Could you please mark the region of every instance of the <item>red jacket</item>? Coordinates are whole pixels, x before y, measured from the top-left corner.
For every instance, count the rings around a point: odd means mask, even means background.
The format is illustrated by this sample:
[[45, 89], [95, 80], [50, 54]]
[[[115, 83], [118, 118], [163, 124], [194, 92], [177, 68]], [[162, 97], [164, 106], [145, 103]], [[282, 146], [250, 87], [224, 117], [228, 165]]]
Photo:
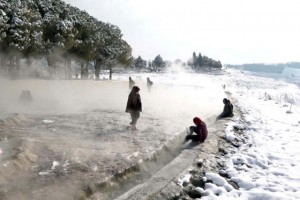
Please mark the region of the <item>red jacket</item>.
[[208, 133], [206, 125], [203, 121], [198, 118], [199, 119], [194, 120], [195, 123], [197, 127], [197, 132], [196, 132], [199, 138], [200, 143], [201, 142], [204, 142], [207, 137]]

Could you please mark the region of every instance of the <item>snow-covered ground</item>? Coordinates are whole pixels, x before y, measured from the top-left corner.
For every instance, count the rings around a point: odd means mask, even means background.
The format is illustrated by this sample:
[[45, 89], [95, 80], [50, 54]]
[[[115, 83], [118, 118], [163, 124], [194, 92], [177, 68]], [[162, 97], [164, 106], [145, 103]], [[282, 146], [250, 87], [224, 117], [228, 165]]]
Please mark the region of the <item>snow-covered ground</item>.
[[[228, 122], [225, 130], [227, 140], [233, 140], [238, 133], [234, 131], [234, 127], [245, 128], [244, 132], [249, 138], [247, 142], [238, 148], [228, 149], [226, 156], [219, 159], [224, 165], [219, 174], [208, 171], [203, 179], [206, 183], [204, 188], [195, 188], [204, 196], [200, 199], [242, 199], [249, 200], [300, 199], [300, 135], [300, 89], [295, 85], [271, 79], [253, 76], [234, 70], [227, 70], [229, 74], [218, 78], [220, 82], [224, 82], [227, 91], [235, 101], [234, 102], [235, 108], [239, 107], [243, 113], [244, 123], [239, 120], [235, 120]], [[190, 175], [188, 174], [178, 181], [180, 182], [189, 180]], [[228, 182], [233, 182], [237, 184], [240, 189], [234, 189]]]

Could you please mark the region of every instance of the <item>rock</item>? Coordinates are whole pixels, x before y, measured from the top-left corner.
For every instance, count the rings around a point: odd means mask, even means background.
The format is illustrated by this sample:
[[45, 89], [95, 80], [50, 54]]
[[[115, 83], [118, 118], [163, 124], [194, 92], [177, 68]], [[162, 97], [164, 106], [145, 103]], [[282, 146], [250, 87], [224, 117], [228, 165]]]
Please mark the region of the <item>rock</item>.
[[203, 160], [202, 159], [198, 159], [196, 162], [196, 164], [198, 167], [202, 167], [203, 163]]
[[182, 185], [184, 187], [186, 187], [190, 184], [187, 182], [183, 182]]
[[234, 189], [238, 190], [239, 188], [238, 184], [232, 181], [228, 181], [228, 182]]
[[192, 199], [188, 196], [183, 196], [178, 199], [179, 200], [190, 200]]
[[238, 130], [236, 131], [241, 130], [245, 130], [246, 129], [243, 125], [237, 124], [233, 126], [234, 130]]
[[190, 184], [186, 185], [183, 189], [184, 194], [188, 194], [189, 196], [190, 192], [194, 189], [194, 186]]
[[222, 169], [219, 170], [219, 175], [226, 178], [230, 178], [229, 177], [227, 173], [226, 170]]
[[219, 152], [225, 155], [229, 153], [228, 152], [224, 147], [219, 147], [218, 150]]
[[202, 178], [198, 176], [193, 176], [195, 177], [191, 177], [190, 181], [192, 185], [194, 185], [196, 187], [202, 187], [203, 188], [205, 184], [205, 182]]
[[194, 199], [197, 198], [201, 198], [202, 196], [202, 195], [199, 190], [195, 189], [193, 189], [190, 193], [190, 197]]
[[96, 191], [96, 187], [92, 184], [84, 184], [81, 189], [89, 196], [95, 193]]

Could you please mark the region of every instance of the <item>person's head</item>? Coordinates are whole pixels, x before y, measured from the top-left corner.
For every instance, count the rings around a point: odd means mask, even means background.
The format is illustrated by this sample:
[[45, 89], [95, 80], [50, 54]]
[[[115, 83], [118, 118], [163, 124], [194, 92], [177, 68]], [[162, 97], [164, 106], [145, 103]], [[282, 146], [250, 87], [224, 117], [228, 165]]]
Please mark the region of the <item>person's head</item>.
[[129, 77], [129, 80], [131, 80], [131, 77]]
[[138, 93], [140, 90], [141, 89], [137, 86], [133, 86], [131, 92]]
[[195, 117], [194, 116], [193, 121], [195, 125], [199, 125], [201, 123], [201, 119], [199, 117]]
[[224, 97], [223, 102], [225, 105], [228, 101], [228, 99], [226, 98], [225, 99]]

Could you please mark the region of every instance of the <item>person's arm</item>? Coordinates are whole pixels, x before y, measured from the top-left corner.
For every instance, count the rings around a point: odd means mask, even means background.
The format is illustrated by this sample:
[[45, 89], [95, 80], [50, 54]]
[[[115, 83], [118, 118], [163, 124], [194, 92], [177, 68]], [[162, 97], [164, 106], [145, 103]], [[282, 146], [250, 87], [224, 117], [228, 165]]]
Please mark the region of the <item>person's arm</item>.
[[142, 104], [140, 95], [138, 95], [137, 98], [137, 105], [136, 103], [137, 107], [137, 110], [141, 112], [142, 112]]
[[129, 112], [131, 111], [133, 107], [132, 102], [132, 97], [130, 94], [127, 101], [126, 110], [124, 111]]

